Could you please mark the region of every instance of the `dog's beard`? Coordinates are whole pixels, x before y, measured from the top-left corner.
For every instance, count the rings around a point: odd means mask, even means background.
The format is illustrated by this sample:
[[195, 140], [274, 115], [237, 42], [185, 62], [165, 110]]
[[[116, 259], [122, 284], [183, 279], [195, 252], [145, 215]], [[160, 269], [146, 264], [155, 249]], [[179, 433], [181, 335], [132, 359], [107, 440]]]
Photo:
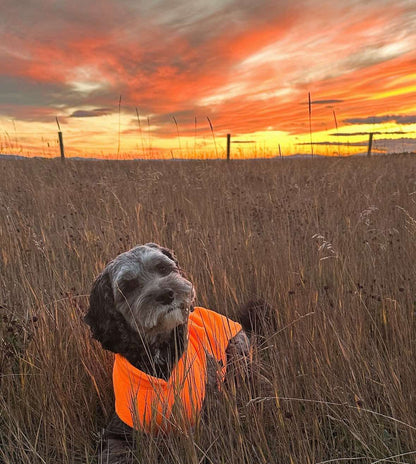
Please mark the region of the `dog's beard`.
[[156, 327], [159, 331], [167, 333], [172, 331], [172, 330], [180, 325], [186, 324], [188, 320], [190, 308], [190, 304], [187, 304], [184, 302], [180, 303], [174, 303], [167, 308], [168, 309], [163, 308], [157, 322]]
[[[129, 326], [145, 340], [158, 335], [168, 334], [177, 327], [186, 324], [188, 320], [189, 314], [195, 295], [192, 283], [180, 276], [172, 273], [168, 276], [150, 279], [144, 286], [138, 286], [136, 288], [124, 293], [120, 291], [116, 293], [116, 306], [118, 311], [122, 314]], [[168, 292], [172, 293], [172, 297], [163, 293], [164, 289]]]
[[130, 327], [140, 335], [144, 340], [152, 338], [159, 335], [168, 334], [174, 329], [179, 326], [187, 324], [193, 301], [193, 293], [186, 298], [176, 299], [171, 304], [159, 304], [152, 300], [146, 301], [146, 298], [139, 298], [133, 302], [125, 301], [119, 304], [118, 309], [124, 316]]

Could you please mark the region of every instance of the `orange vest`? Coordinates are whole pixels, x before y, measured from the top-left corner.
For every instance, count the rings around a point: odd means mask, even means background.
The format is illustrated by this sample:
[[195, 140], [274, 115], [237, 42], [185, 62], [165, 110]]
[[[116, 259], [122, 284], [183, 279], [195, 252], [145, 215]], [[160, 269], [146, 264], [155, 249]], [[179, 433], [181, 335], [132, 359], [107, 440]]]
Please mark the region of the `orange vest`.
[[195, 307], [189, 317], [188, 328], [188, 344], [186, 350], [177, 364], [172, 371], [170, 378], [166, 381], [152, 376], [141, 371], [133, 366], [121, 355], [116, 353], [113, 370], [113, 381], [115, 397], [115, 409], [118, 416], [122, 421], [131, 427], [150, 433], [161, 429], [165, 431], [175, 428], [181, 430], [194, 426], [204, 400], [207, 377], [207, 354], [211, 355], [223, 366], [220, 372], [220, 380], [224, 380], [226, 369], [226, 349], [230, 340], [241, 330], [241, 325], [213, 311], [200, 307]]

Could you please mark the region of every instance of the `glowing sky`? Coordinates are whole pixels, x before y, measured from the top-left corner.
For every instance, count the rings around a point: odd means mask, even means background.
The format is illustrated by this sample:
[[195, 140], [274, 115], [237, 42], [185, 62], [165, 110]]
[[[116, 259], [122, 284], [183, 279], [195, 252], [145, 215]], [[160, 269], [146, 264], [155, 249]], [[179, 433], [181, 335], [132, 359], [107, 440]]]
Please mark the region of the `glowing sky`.
[[[0, 0], [0, 152], [58, 156], [56, 115], [60, 122], [68, 155], [135, 157], [208, 155], [216, 148], [218, 156], [223, 156], [225, 133], [231, 133], [234, 140], [254, 140], [255, 144], [233, 145], [234, 154], [250, 152], [259, 156], [276, 154], [280, 143], [283, 154], [309, 153], [308, 91], [312, 99], [312, 137], [315, 153], [348, 154], [365, 151], [369, 132], [374, 132], [375, 148], [391, 151], [416, 150], [416, 0], [296, 0], [188, 0], [102, 0], [98, 2], [87, 0]], [[213, 147], [213, 137], [207, 117], [211, 120], [217, 146]]]

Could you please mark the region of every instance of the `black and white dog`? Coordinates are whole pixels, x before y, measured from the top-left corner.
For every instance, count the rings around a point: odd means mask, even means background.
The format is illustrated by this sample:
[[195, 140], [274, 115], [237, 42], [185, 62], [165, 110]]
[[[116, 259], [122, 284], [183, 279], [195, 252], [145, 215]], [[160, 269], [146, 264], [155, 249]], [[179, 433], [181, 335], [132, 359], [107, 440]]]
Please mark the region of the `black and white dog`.
[[[105, 349], [116, 353], [113, 378], [115, 383], [116, 367], [130, 379], [129, 369], [152, 385], [164, 385], [169, 389], [183, 359], [191, 359], [188, 353], [191, 348], [196, 350], [200, 365], [196, 369], [205, 370], [203, 377], [206, 384], [215, 383], [225, 378], [218, 374], [218, 370], [224, 370], [231, 357], [248, 357], [250, 342], [242, 326], [217, 313], [203, 308], [194, 308], [195, 291], [193, 285], [185, 276], [172, 252], [154, 243], [137, 246], [112, 260], [94, 282], [90, 297], [90, 306], [84, 321], [90, 326], [94, 338], [98, 340]], [[131, 447], [130, 438], [134, 429], [142, 429], [147, 432], [145, 421], [150, 396], [137, 400], [139, 405], [131, 403], [131, 396], [138, 395], [143, 388], [139, 387], [130, 391], [128, 400], [123, 396], [125, 385], [118, 388], [115, 384], [116, 412], [105, 430], [99, 462], [116, 463], [128, 462], [128, 456]], [[204, 393], [197, 393], [205, 388], [198, 384], [196, 397], [198, 404], [204, 399]], [[136, 421], [127, 413], [133, 409], [140, 414], [144, 417]], [[164, 416], [168, 406], [159, 404], [158, 416]], [[248, 318], [243, 319], [242, 325], [249, 328]], [[167, 389], [163, 394], [166, 401], [170, 394]]]

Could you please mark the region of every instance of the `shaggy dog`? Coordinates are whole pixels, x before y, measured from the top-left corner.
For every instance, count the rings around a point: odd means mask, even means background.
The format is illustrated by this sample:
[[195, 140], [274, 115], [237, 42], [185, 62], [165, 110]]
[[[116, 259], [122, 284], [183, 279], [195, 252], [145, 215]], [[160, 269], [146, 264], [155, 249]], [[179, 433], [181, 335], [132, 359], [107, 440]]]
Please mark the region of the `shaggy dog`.
[[121, 254], [111, 261], [94, 282], [90, 297], [90, 306], [84, 321], [90, 326], [93, 336], [106, 349], [116, 353], [113, 371], [113, 381], [115, 396], [115, 413], [104, 432], [99, 462], [114, 463], [127, 462], [127, 455], [131, 449], [131, 437], [134, 429], [149, 433], [168, 432], [172, 430], [182, 430], [194, 426], [201, 410], [207, 388], [215, 388], [224, 378], [227, 365], [232, 357], [248, 356], [249, 340], [241, 325], [213, 311], [193, 306], [195, 295], [192, 283], [188, 281], [171, 251], [152, 242]]

